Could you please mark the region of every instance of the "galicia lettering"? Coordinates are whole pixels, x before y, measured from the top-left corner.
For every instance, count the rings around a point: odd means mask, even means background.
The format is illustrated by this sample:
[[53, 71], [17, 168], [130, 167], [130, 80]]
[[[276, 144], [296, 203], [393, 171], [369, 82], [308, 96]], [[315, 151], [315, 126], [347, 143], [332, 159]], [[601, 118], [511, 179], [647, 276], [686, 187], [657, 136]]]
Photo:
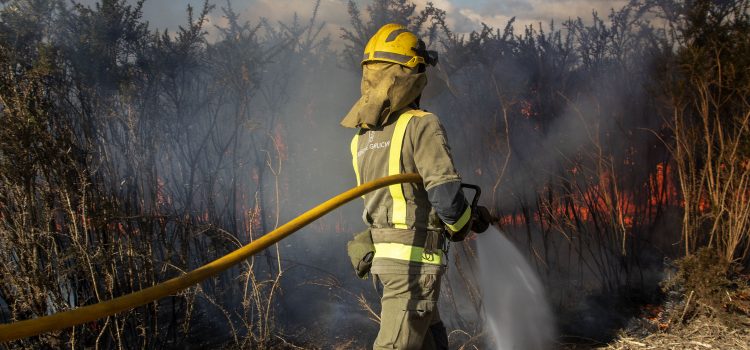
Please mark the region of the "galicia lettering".
[[387, 148], [390, 144], [390, 140], [387, 141], [371, 143], [367, 144], [364, 148], [358, 150], [357, 154], [358, 158], [365, 154], [368, 150], [374, 150]]

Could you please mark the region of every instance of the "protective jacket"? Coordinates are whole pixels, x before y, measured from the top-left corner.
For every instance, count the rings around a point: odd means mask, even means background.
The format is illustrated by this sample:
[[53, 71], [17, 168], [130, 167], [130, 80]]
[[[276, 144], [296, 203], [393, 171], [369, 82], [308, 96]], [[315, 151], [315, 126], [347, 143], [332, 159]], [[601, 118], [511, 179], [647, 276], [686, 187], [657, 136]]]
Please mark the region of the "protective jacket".
[[[392, 273], [438, 273], [444, 262], [442, 247], [442, 232], [445, 226], [450, 231], [457, 232], [465, 228], [470, 220], [471, 210], [460, 188], [461, 180], [454, 166], [445, 131], [437, 116], [411, 105], [392, 112], [379, 110], [380, 114], [358, 112], [363, 115], [378, 115], [378, 119], [369, 118], [356, 125], [361, 127], [351, 142], [353, 166], [359, 184], [390, 175], [402, 173], [419, 173], [423, 179], [423, 184], [396, 184], [364, 195], [365, 206], [362, 218], [372, 229], [375, 252], [372, 268], [373, 274]], [[367, 65], [364, 69], [378, 69], [380, 79], [387, 74], [411, 74], [402, 67], [385, 63]], [[378, 94], [365, 89], [371, 86], [378, 87], [377, 83], [370, 84], [364, 81], [369, 76], [366, 72], [363, 76], [363, 96], [386, 96], [389, 94]], [[409, 90], [403, 86], [392, 87], [400, 81], [410, 84], [407, 79], [385, 79], [390, 82], [389, 90]], [[358, 111], [353, 110], [347, 118], [351, 121], [351, 115]], [[388, 101], [379, 105], [391, 105]]]

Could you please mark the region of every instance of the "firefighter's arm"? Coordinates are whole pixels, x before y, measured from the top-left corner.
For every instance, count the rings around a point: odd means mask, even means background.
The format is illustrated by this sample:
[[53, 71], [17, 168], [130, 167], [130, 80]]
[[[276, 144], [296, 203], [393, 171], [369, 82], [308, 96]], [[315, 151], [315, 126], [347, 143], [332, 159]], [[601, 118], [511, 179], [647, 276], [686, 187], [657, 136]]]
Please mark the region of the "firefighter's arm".
[[455, 169], [450, 149], [444, 129], [436, 116], [431, 114], [418, 118], [418, 120], [413, 131], [414, 149], [414, 160], [427, 192], [429, 200], [439, 217], [445, 225], [451, 240], [456, 241], [463, 240], [471, 228], [472, 214], [470, 206], [461, 188], [461, 179]]

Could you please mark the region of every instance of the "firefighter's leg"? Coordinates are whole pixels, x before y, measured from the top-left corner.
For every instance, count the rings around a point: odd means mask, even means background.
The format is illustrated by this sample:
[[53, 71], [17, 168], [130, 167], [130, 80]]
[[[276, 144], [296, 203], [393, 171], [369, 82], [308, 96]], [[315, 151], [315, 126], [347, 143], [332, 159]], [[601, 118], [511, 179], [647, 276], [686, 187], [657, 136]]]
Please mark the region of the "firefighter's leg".
[[[435, 274], [383, 274], [378, 275], [383, 285], [383, 296], [381, 300], [382, 305], [380, 330], [374, 344], [374, 349], [387, 349], [420, 350], [426, 346], [430, 349], [434, 348], [434, 341], [429, 329], [437, 315], [437, 302], [439, 294], [440, 276]], [[430, 339], [425, 342], [426, 338]]]

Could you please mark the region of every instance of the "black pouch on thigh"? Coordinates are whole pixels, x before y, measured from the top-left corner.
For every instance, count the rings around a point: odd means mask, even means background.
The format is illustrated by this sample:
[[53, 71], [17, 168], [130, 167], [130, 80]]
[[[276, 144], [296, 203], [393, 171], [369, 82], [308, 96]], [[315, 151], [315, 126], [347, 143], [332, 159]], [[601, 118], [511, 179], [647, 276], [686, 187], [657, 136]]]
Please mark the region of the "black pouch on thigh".
[[429, 327], [429, 332], [432, 337], [434, 344], [436, 350], [449, 350], [448, 344], [449, 345], [446, 328], [442, 322], [434, 323]]
[[353, 267], [358, 277], [365, 280], [371, 268], [375, 249], [370, 229], [365, 230], [354, 235], [353, 239], [347, 243], [347, 252], [350, 258]]

